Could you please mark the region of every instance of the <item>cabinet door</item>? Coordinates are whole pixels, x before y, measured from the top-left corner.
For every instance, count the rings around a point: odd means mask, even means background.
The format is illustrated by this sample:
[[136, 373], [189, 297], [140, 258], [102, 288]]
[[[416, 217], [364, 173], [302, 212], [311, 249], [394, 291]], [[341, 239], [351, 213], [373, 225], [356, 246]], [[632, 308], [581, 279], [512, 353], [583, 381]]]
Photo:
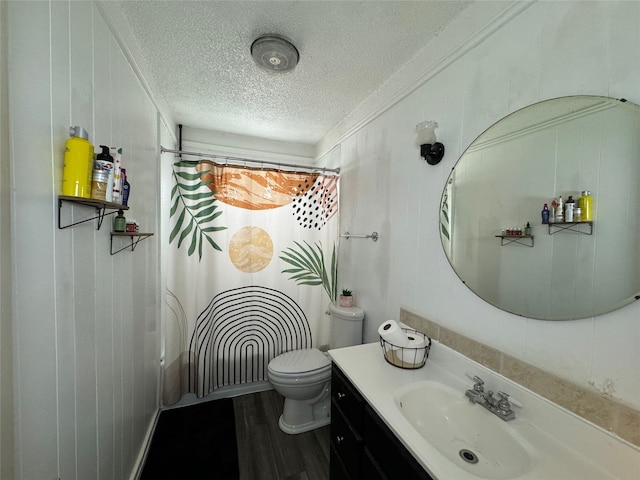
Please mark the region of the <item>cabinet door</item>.
[[364, 401], [362, 397], [351, 384], [350, 382], [337, 366], [333, 365], [332, 374], [331, 387], [332, 403], [337, 406], [354, 431], [361, 435], [363, 426], [364, 405]]
[[331, 439], [331, 448], [334, 450], [344, 466], [346, 471], [352, 479], [357, 479], [361, 478], [362, 445], [362, 437], [352, 430], [347, 421], [339, 410], [335, 405], [335, 399], [332, 399]]
[[340, 457], [333, 444], [330, 444], [330, 480], [353, 480], [349, 475], [345, 466]]
[[362, 470], [362, 478], [366, 480], [389, 480], [373, 457], [367, 447], [365, 447], [364, 450]]
[[365, 408], [364, 429], [364, 436], [366, 447], [375, 461], [383, 472], [385, 476], [391, 479], [416, 480], [433, 480], [394, 434], [371, 408], [368, 404]]

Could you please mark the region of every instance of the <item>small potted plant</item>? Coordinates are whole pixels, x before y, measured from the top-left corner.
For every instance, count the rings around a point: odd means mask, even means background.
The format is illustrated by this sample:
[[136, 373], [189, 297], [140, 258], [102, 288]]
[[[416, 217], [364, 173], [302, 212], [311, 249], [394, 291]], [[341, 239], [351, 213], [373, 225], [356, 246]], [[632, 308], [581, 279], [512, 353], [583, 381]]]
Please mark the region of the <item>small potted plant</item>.
[[348, 289], [343, 289], [341, 295], [339, 295], [339, 305], [343, 307], [352, 307], [354, 303], [354, 298], [352, 294], [352, 291]]

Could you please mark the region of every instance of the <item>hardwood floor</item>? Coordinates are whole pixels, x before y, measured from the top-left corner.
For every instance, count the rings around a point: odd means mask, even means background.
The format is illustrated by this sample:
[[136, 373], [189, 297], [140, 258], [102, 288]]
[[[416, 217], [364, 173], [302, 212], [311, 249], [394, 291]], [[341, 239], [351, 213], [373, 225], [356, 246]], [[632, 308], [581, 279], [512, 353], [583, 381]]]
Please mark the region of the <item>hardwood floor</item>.
[[235, 414], [240, 480], [329, 480], [329, 426], [301, 434], [291, 435], [282, 432], [277, 424], [282, 411], [284, 398], [274, 390], [233, 397]]

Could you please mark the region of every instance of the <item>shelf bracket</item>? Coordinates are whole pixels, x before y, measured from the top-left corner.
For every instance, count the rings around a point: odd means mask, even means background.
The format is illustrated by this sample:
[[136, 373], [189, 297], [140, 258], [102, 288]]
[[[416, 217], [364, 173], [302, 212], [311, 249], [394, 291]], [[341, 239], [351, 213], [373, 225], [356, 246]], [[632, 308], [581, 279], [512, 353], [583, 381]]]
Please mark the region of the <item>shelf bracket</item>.
[[[496, 237], [501, 239], [501, 246], [509, 245], [509, 244], [513, 243], [529, 247], [534, 247], [534, 235], [524, 235], [520, 236], [508, 235], [496, 235]], [[530, 243], [529, 243], [525, 240], [530, 240]]]
[[[122, 233], [111, 233], [111, 239], [110, 252], [112, 256], [120, 252], [130, 248], [131, 251], [134, 251], [139, 242], [153, 235], [153, 233], [135, 233], [126, 232]], [[113, 237], [129, 237], [131, 242], [119, 249], [115, 251], [113, 249]]]
[[[100, 230], [102, 224], [105, 216], [114, 214], [118, 210], [128, 210], [127, 206], [115, 204], [110, 202], [103, 202], [91, 199], [85, 199], [74, 197], [58, 197], [58, 229], [64, 229], [95, 220], [97, 220], [97, 225], [96, 230]], [[89, 218], [65, 225], [62, 225], [61, 216], [62, 216], [61, 212], [63, 202], [67, 202], [95, 208], [95, 216]], [[106, 213], [107, 208], [112, 209], [113, 211]]]
[[[548, 224], [548, 230], [549, 236], [563, 231], [567, 231], [585, 235], [593, 235], [593, 224], [592, 220], [587, 222], [573, 222], [551, 223]], [[588, 225], [590, 231], [581, 231], [579, 228], [580, 225]]]

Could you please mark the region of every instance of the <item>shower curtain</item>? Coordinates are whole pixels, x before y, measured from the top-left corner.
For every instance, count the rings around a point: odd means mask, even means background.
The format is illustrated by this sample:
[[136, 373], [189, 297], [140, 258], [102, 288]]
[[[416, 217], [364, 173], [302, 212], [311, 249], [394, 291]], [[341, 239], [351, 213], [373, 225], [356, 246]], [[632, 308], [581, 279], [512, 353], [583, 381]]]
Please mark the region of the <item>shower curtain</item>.
[[267, 366], [270, 359], [286, 351], [325, 344], [329, 342], [329, 321], [325, 314], [329, 302], [335, 300], [337, 291], [338, 176], [299, 171], [295, 172], [217, 164], [209, 159], [197, 162], [181, 161], [174, 163], [171, 199], [167, 289], [168, 313], [165, 329], [164, 381], [163, 404], [171, 405], [190, 392], [202, 397], [221, 387], [267, 380]]

